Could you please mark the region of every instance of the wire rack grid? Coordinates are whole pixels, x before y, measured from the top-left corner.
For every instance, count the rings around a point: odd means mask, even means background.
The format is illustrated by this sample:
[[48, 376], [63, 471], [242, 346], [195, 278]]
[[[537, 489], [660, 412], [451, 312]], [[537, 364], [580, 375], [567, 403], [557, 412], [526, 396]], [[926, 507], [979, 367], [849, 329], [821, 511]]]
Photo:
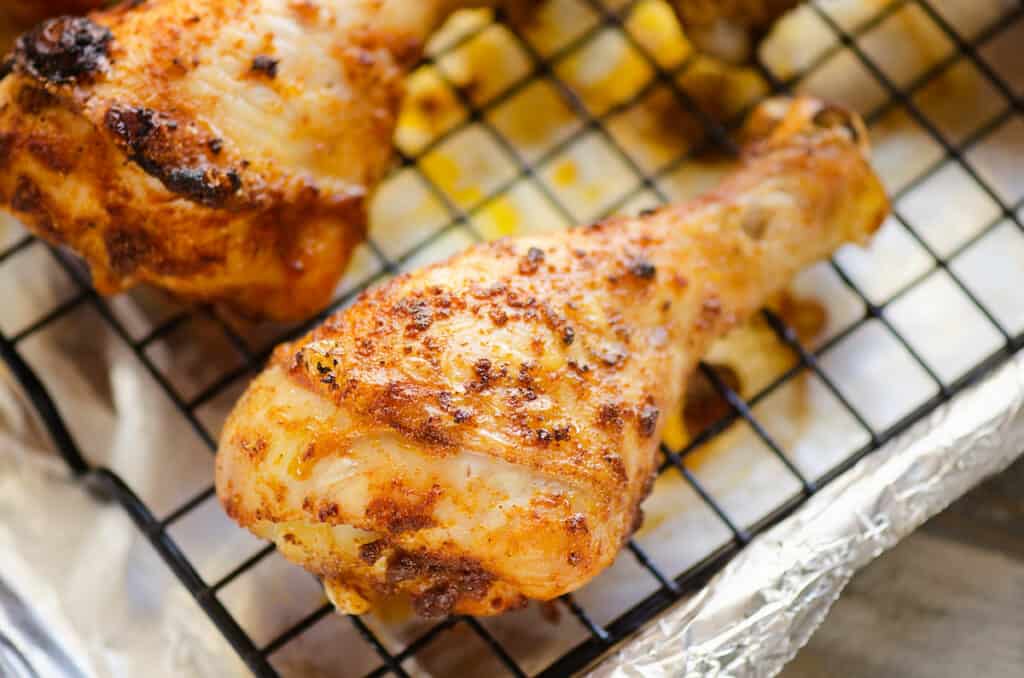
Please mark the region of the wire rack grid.
[[[568, 594], [557, 603], [586, 630], [582, 641], [544, 666], [526, 668], [482, 620], [458, 617], [435, 623], [397, 650], [359, 616], [346, 619], [380, 662], [366, 674], [409, 676], [409, 663], [444, 634], [459, 627], [477, 638], [500, 666], [511, 675], [563, 676], [578, 672], [680, 599], [699, 588], [750, 540], [794, 510], [823, 485], [929, 413], [1024, 346], [1024, 318], [1002, 310], [999, 294], [973, 281], [969, 262], [991, 250], [997, 236], [1023, 230], [1024, 192], [978, 168], [974, 152], [1024, 118], [1023, 87], [1002, 69], [996, 46], [1012, 35], [1024, 35], [1024, 8], [1008, 4], [982, 28], [962, 36], [933, 0], [894, 0], [851, 25], [831, 15], [827, 6], [810, 5], [809, 15], [832, 39], [798, 70], [780, 76], [765, 62], [755, 67], [765, 95], [801, 90], [839, 58], [855, 60], [883, 96], [865, 118], [874, 127], [896, 112], [910, 119], [938, 152], [893, 191], [893, 221], [928, 265], [911, 266], [899, 284], [883, 293], [866, 287], [855, 267], [837, 259], [826, 266], [859, 303], [860, 315], [817, 345], [807, 345], [779, 314], [765, 310], [763, 319], [796, 360], [756, 393], [743, 397], [715, 368], [703, 363], [699, 370], [729, 407], [726, 414], [678, 448], [663, 443], [661, 473], [677, 473], [726, 530], [728, 538], [680, 571], [667, 570], [636, 538], [627, 543], [628, 556], [653, 579], [653, 592], [600, 622], [578, 598]], [[723, 123], [682, 84], [700, 58], [693, 55], [666, 66], [629, 24], [640, 2], [577, 0], [571, 4], [591, 19], [575, 35], [550, 49], [515, 28], [507, 28], [525, 62], [524, 71], [500, 90], [484, 96], [454, 81], [444, 67], [447, 58], [496, 25], [481, 21], [431, 52], [426, 62], [465, 113], [427, 141], [399, 148], [400, 172], [411, 172], [447, 217], [420, 240], [399, 252], [372, 233], [363, 253], [372, 263], [368, 274], [346, 286], [331, 308], [300, 326], [289, 328], [256, 344], [210, 308], [181, 309], [140, 335], [127, 327], [110, 302], [94, 293], [81, 266], [64, 252], [47, 248], [48, 256], [72, 280], [73, 290], [55, 307], [13, 331], [0, 331], [0, 354], [28, 394], [72, 471], [90, 488], [122, 507], [255, 676], [278, 676], [273, 657], [331, 615], [331, 606], [322, 603], [265, 642], [257, 642], [222, 602], [222, 591], [273, 553], [273, 546], [263, 546], [212, 581], [202, 576], [173, 535], [174, 526], [214, 498], [210, 485], [163, 515], [148, 506], [115, 471], [90, 464], [88, 451], [80, 449], [51, 393], [59, 395], [60, 384], [45, 384], [47, 372], [24, 355], [23, 344], [81, 307], [91, 307], [137, 359], [206, 447], [214, 452], [216, 433], [198, 412], [206, 404], [239, 387], [258, 370], [274, 344], [300, 334], [374, 284], [419, 261], [423, 252], [456, 231], [472, 241], [489, 238], [476, 217], [499, 196], [525, 183], [567, 224], [606, 215], [638, 203], [672, 200], [664, 179], [707, 152], [736, 153], [732, 132], [760, 97], [750, 99]], [[687, 461], [736, 424], [747, 426], [796, 483], [796, 493], [751, 524], [738, 520]], [[758, 414], [760, 407], [801, 374], [811, 374], [861, 429], [860, 444], [821, 472], [809, 472], [773, 434], [774, 424]], [[830, 355], [870, 329], [893, 341], [927, 385], [922, 398], [895, 420], [880, 421], [864, 411], [865, 403], [828, 364]], [[666, 91], [703, 131], [700, 141], [655, 167], [621, 144], [610, 122], [656, 90]], [[951, 370], [943, 353], [915, 336], [917, 325], [904, 323], [901, 307], [913, 307], [921, 289], [938, 282], [951, 287], [992, 339]], [[595, 215], [582, 215], [544, 175], [553, 160], [585, 139], [598, 139], [634, 180]], [[651, 74], [647, 82], [624, 98], [597, 109], [563, 76], [562, 64], [612, 31]], [[240, 363], [194, 393], [183, 394], [149, 348], [198, 319], [215, 327], [240, 356]], [[954, 244], [939, 241], [923, 231], [914, 196], [919, 188], [949, 171], [976, 187], [992, 207], [985, 222]], [[577, 122], [574, 128], [541, 152], [527, 153], [503, 132], [494, 112], [540, 80], [552, 87]], [[501, 150], [511, 169], [485, 196], [455, 196], [423, 160], [470, 129]], [[873, 56], [871, 36], [901, 13], [915, 11], [950, 45], [948, 52], [920, 73], [902, 74]], [[953, 131], [921, 101], [934, 80], [958, 67], [978, 72], [999, 101], [990, 117], [967, 132]], [[27, 235], [0, 251], [0, 271], [45, 246]]]

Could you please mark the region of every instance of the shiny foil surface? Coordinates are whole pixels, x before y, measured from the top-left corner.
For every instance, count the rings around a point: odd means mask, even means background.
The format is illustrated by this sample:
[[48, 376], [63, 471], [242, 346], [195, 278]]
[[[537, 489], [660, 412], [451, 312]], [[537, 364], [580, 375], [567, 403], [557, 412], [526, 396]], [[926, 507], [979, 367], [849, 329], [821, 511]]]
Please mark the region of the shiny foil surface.
[[590, 673], [596, 678], [671, 677], [764, 678], [777, 675], [819, 626], [853, 574], [985, 478], [1006, 468], [1024, 449], [1024, 361], [1018, 356], [979, 384], [952, 400], [898, 439], [864, 459], [817, 494], [792, 516], [757, 538], [697, 595], [664, 615]]

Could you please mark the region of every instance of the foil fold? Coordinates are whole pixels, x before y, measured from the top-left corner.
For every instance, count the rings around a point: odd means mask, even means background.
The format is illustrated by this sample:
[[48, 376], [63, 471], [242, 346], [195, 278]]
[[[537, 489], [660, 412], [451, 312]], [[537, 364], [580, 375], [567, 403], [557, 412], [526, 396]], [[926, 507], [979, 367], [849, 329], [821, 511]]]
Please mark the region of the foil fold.
[[777, 675], [818, 628], [853, 574], [987, 477], [1005, 469], [1024, 449], [1024, 360], [1018, 355], [981, 382], [964, 392], [829, 484], [786, 520], [756, 538], [699, 593], [665, 613], [589, 673], [596, 678], [622, 678], [674, 676], [726, 678], [763, 678]]

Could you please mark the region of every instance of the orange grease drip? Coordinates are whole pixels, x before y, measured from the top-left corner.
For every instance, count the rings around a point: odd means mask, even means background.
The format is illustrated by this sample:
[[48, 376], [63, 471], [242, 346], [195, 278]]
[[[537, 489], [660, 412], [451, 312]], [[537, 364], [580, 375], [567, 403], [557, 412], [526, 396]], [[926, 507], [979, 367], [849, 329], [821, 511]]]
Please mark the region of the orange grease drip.
[[[679, 447], [683, 447], [689, 440], [728, 415], [732, 408], [711, 384], [701, 371], [697, 369], [688, 380], [681, 415], [682, 430], [675, 436], [683, 438]], [[816, 299], [799, 297], [787, 291], [782, 293], [771, 305], [787, 325], [795, 330], [800, 340], [806, 346], [823, 332], [828, 322], [828, 310]], [[743, 397], [748, 398], [756, 393], [739, 375], [743, 355], [730, 355], [722, 356], [712, 367], [724, 383]], [[690, 470], [694, 470], [707, 461], [720, 446], [729, 444], [729, 433], [691, 451], [683, 460]], [[762, 353], [778, 355], [777, 361], [763, 361], [767, 366], [780, 365], [792, 359], [791, 350], [777, 339], [773, 333], [766, 331], [760, 349]], [[804, 422], [809, 412], [806, 374], [802, 373], [795, 377], [794, 382], [799, 390], [797, 399], [793, 404], [792, 422]], [[753, 319], [733, 332], [755, 332], [764, 321]], [[774, 372], [763, 378], [754, 377], [756, 382], [766, 382], [776, 377]]]

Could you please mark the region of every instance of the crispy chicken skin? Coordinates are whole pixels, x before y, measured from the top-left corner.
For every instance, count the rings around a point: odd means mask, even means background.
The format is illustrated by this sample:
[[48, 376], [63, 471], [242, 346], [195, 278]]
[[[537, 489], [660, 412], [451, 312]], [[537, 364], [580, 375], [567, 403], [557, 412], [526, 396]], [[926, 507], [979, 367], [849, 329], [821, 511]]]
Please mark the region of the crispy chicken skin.
[[110, 294], [144, 281], [190, 298], [226, 302], [249, 314], [281, 319], [303, 318], [325, 306], [353, 248], [364, 238], [366, 200], [391, 162], [391, 144], [406, 68], [415, 63], [426, 35], [450, 12], [469, 2], [454, 0], [167, 0], [127, 4], [83, 18], [64, 17], [45, 22], [17, 40], [0, 87], [0, 202], [48, 241], [69, 245], [90, 263], [96, 288]]
[[558, 233], [480, 245], [442, 263], [393, 279], [297, 342], [278, 347], [266, 371], [253, 382], [225, 424], [217, 461], [217, 492], [230, 517], [275, 543], [283, 554], [323, 578], [334, 604], [343, 612], [363, 613], [384, 596], [407, 596], [421, 615], [496, 614], [532, 599], [546, 600], [576, 589], [609, 565], [642, 518], [639, 506], [651, 488], [664, 412], [679, 406], [685, 377], [712, 341], [758, 309], [803, 267], [850, 241], [863, 241], [878, 227], [889, 209], [883, 187], [868, 165], [864, 127], [854, 116], [808, 99], [768, 101], [756, 111], [749, 130], [768, 136], [749, 146], [741, 167], [716, 190], [694, 202]]
[[774, 23], [784, 14], [800, 4], [803, 0], [674, 0], [674, 4], [687, 36], [701, 51], [730, 63], [741, 64], [751, 60], [758, 43], [770, 30]]

